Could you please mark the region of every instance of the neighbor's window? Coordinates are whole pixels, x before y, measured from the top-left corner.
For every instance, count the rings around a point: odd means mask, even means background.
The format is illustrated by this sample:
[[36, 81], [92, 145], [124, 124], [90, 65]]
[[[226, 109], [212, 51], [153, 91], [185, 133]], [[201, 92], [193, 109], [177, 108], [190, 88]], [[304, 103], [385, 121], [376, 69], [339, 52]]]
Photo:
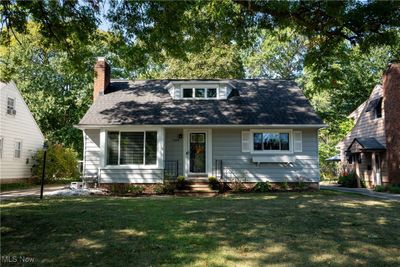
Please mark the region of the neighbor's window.
[[258, 133], [254, 133], [253, 136], [253, 145], [254, 151], [288, 151], [289, 149], [289, 133], [281, 132], [283, 133], [273, 132], [260, 132]]
[[382, 116], [382, 98], [380, 98], [375, 108], [375, 118], [381, 118]]
[[20, 141], [16, 141], [15, 144], [14, 157], [16, 158], [20, 158], [21, 156], [22, 142]]
[[15, 115], [16, 114], [15, 105], [15, 99], [10, 97], [8, 97], [7, 100], [7, 114], [11, 115]]
[[108, 132], [107, 143], [107, 164], [110, 165], [133, 165], [131, 164], [140, 165], [144, 164], [147, 165], [157, 164], [157, 131], [148, 131], [146, 132]]
[[0, 158], [2, 158], [3, 153], [4, 139], [3, 137], [0, 137]]

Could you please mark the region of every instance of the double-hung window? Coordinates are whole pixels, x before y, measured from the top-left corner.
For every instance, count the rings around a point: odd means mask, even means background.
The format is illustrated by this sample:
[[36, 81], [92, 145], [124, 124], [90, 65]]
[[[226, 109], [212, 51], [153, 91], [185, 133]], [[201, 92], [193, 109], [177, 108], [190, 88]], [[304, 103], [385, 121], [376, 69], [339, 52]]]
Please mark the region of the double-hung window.
[[14, 147], [14, 158], [21, 158], [22, 142], [20, 141], [16, 141]]
[[290, 149], [290, 133], [288, 132], [278, 132], [270, 131], [272, 132], [267, 131], [263, 132], [254, 132], [253, 135], [253, 150], [256, 151], [289, 151]]
[[7, 114], [10, 115], [14, 115], [16, 114], [15, 103], [15, 98], [7, 97]]
[[107, 139], [107, 165], [153, 165], [157, 164], [157, 131], [146, 131], [144, 132], [108, 132]]
[[0, 137], [0, 158], [2, 158], [3, 154], [4, 139], [3, 137]]

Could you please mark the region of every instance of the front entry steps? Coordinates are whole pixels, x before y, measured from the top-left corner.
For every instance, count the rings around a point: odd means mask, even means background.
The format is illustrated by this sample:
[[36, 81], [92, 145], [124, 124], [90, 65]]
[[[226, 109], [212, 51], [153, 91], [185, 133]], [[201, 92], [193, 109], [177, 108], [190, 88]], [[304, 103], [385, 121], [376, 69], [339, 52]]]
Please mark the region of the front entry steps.
[[188, 184], [187, 185], [187, 189], [179, 190], [175, 190], [175, 194], [177, 195], [194, 196], [214, 196], [218, 195], [219, 191], [211, 189], [209, 186], [208, 177], [198, 176], [194, 177], [192, 176], [187, 179]]

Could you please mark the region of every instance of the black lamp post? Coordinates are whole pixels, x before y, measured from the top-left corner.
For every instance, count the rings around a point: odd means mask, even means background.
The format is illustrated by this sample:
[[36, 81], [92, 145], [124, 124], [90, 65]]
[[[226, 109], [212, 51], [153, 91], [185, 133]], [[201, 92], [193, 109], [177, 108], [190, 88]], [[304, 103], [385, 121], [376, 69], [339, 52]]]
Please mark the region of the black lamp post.
[[41, 184], [40, 199], [43, 199], [44, 181], [45, 175], [46, 159], [47, 150], [48, 146], [47, 141], [45, 141], [43, 145], [43, 156], [42, 171]]

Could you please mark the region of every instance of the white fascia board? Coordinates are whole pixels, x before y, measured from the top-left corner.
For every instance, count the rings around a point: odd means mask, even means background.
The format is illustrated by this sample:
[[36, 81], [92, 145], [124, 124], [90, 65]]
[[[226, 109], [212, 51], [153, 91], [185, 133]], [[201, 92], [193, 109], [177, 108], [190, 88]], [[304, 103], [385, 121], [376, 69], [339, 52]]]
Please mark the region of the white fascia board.
[[87, 129], [111, 128], [120, 129], [142, 129], [144, 128], [149, 129], [162, 127], [165, 128], [265, 128], [269, 129], [274, 128], [278, 129], [282, 128], [297, 129], [305, 128], [312, 129], [326, 128], [329, 125], [323, 124], [264, 124], [259, 124], [255, 125], [249, 124], [227, 125], [205, 125], [207, 124], [202, 125], [198, 124], [196, 125], [192, 124], [192, 125], [186, 124], [188, 125], [162, 125], [164, 124], [156, 125], [98, 125], [92, 124], [94, 125], [74, 125], [74, 127], [82, 130]]

